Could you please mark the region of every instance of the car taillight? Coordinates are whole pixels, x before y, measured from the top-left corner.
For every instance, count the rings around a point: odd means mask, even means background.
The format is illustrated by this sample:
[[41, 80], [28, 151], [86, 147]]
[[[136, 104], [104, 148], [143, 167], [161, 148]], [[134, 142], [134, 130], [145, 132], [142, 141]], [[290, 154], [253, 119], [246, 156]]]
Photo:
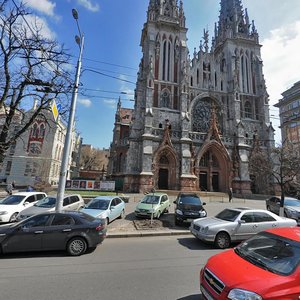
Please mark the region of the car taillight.
[[101, 225], [98, 226], [94, 229], [97, 231], [101, 231], [104, 227], [105, 226], [101, 224]]

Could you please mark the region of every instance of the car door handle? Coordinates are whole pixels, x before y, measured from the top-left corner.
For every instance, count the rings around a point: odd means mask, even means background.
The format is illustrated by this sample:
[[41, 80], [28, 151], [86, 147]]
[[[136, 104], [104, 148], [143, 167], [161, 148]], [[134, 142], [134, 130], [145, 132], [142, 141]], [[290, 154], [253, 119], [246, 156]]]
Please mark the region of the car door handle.
[[62, 230], [62, 232], [70, 232], [72, 230], [70, 229], [66, 229]]
[[38, 234], [42, 234], [44, 232], [42, 231], [36, 231], [33, 233]]
[[272, 224], [272, 227], [277, 227], [277, 224]]

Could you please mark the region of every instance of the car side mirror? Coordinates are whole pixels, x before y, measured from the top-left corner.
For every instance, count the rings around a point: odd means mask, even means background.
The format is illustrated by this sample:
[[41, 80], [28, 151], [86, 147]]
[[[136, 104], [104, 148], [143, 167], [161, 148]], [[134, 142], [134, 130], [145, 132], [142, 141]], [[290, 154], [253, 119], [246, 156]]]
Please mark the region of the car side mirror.
[[111, 210], [115, 209], [115, 206], [111, 206]]
[[206, 202], [203, 202], [202, 205], [206, 205]]
[[174, 204], [178, 203], [175, 201], [177, 200], [173, 201]]
[[29, 202], [23, 202], [25, 203], [22, 205], [27, 206], [29, 205]]
[[239, 225], [240, 224], [243, 224], [247, 222], [244, 220], [238, 220]]

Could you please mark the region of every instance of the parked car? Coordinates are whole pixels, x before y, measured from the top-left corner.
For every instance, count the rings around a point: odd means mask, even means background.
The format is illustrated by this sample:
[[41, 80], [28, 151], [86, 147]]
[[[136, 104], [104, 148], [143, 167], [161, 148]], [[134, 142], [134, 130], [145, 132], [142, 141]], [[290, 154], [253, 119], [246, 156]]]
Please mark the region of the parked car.
[[227, 250], [211, 257], [203, 268], [200, 273], [200, 288], [204, 299], [216, 299], [220, 300], [231, 299], [247, 299], [260, 300], [264, 299], [281, 300], [287, 300], [298, 299], [300, 294], [300, 227], [294, 227], [292, 228], [277, 228], [262, 232], [245, 241], [235, 248]]
[[153, 218], [155, 218], [159, 219], [162, 214], [169, 211], [170, 205], [170, 201], [168, 195], [164, 193], [152, 193], [144, 196], [144, 197], [138, 204], [135, 209], [135, 213], [136, 217], [145, 217], [150, 218], [153, 213]]
[[[29, 217], [36, 214], [53, 211], [55, 210], [56, 202], [56, 197], [51, 196], [47, 196], [41, 200], [36, 203], [32, 206], [21, 211], [17, 217], [17, 220], [21, 220]], [[80, 195], [74, 194], [76, 195], [65, 195], [63, 201], [63, 205], [62, 210], [73, 210], [71, 211], [79, 210], [84, 207], [85, 204], [84, 201]]]
[[13, 194], [6, 197], [0, 201], [0, 223], [7, 222], [12, 222], [16, 221], [16, 219], [19, 213], [20, 212], [26, 208], [30, 207], [38, 201], [46, 197], [47, 195], [46, 193], [40, 192], [20, 192]]
[[50, 212], [32, 216], [17, 223], [4, 225], [0, 226], [0, 250], [2, 253], [31, 251], [54, 250], [66, 250], [71, 256], [77, 256], [85, 253], [89, 248], [93, 249], [104, 240], [106, 233], [106, 226], [103, 220], [93, 218], [92, 216], [79, 212], [64, 211], [60, 213], [54, 212]]
[[[300, 224], [300, 200], [290, 197], [285, 197], [284, 202], [284, 215], [289, 218], [295, 219], [297, 222], [299, 226]], [[274, 196], [266, 200], [266, 206], [267, 210], [271, 211], [279, 215], [280, 207], [280, 198], [275, 196]]]
[[207, 204], [206, 203], [201, 201], [200, 197], [195, 193], [179, 193], [175, 201], [174, 200], [175, 208], [175, 223], [176, 225], [180, 225], [186, 222], [187, 223], [191, 223], [192, 220], [199, 218], [205, 217], [207, 216], [207, 212], [206, 211], [202, 206]]
[[89, 201], [89, 202], [81, 211], [90, 215], [96, 218], [101, 218], [105, 220], [107, 224], [119, 217], [120, 218], [124, 218], [125, 214], [125, 202], [118, 197], [114, 196], [99, 196], [95, 198]]
[[190, 230], [194, 236], [202, 241], [214, 243], [219, 248], [228, 248], [232, 242], [239, 242], [247, 239], [259, 232], [276, 227], [283, 227], [294, 226], [298, 225], [296, 221], [285, 217], [280, 217], [273, 213], [266, 210], [246, 208], [229, 208], [222, 211], [214, 217], [208, 217], [194, 220], [191, 224]]

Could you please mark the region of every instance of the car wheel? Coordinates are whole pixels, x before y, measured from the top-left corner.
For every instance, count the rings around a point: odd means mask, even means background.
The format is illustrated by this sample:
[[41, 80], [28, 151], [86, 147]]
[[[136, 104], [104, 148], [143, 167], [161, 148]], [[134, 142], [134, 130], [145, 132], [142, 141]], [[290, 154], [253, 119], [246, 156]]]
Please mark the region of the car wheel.
[[16, 222], [17, 221], [17, 217], [18, 213], [15, 213], [10, 217], [9, 222]]
[[106, 227], [109, 223], [109, 218], [106, 218], [105, 221], [105, 225]]
[[120, 219], [124, 219], [125, 215], [125, 210], [123, 209], [120, 215]]
[[79, 256], [85, 253], [87, 249], [87, 244], [85, 240], [83, 238], [79, 237], [75, 237], [70, 240], [67, 245], [67, 249], [68, 253], [72, 256]]
[[223, 249], [228, 248], [230, 245], [230, 238], [228, 234], [224, 232], [221, 232], [217, 234], [215, 240], [215, 244], [218, 248]]

